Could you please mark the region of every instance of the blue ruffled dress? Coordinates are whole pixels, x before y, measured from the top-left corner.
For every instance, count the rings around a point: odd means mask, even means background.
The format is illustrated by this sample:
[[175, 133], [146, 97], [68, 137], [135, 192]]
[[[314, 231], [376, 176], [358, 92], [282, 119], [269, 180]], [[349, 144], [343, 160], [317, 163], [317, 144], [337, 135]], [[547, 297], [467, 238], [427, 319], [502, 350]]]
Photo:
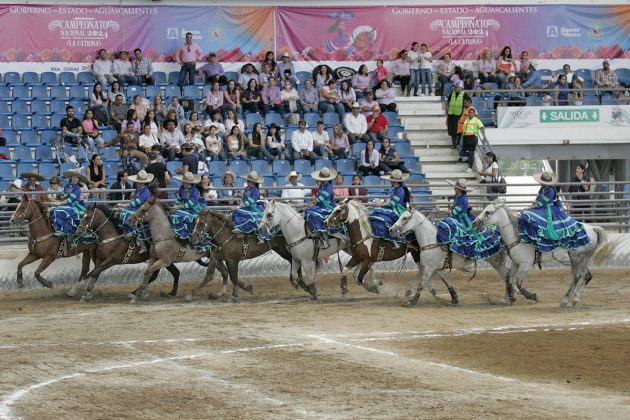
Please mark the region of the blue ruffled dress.
[[406, 206], [410, 198], [409, 191], [401, 181], [390, 191], [390, 200], [387, 206], [374, 208], [370, 213], [369, 220], [372, 229], [373, 237], [396, 242], [411, 242], [415, 241], [415, 235], [410, 234], [403, 238], [390, 236], [389, 230], [398, 220], [401, 215], [406, 211]]
[[234, 224], [235, 229], [243, 233], [252, 233], [256, 231], [262, 219], [264, 211], [264, 206], [262, 202], [259, 202], [260, 196], [259, 190], [257, 186], [247, 186], [244, 190], [242, 199], [243, 207], [233, 211], [231, 216]]
[[176, 205], [183, 205], [183, 207], [174, 211], [169, 217], [174, 232], [180, 239], [188, 239], [191, 235], [197, 218], [199, 213], [206, 205], [205, 200], [201, 196], [198, 188], [194, 186], [186, 188], [183, 184], [177, 192], [176, 201]]
[[120, 209], [119, 214], [119, 221], [124, 234], [128, 234], [130, 233], [142, 240], [150, 240], [150, 231], [149, 224], [145, 223], [142, 227], [138, 227], [136, 223], [129, 223], [129, 217], [139, 209], [151, 196], [149, 188], [145, 185], [144, 187], [138, 188], [133, 192], [129, 206], [129, 207]]
[[304, 213], [310, 232], [314, 233], [317, 232], [327, 232], [328, 230], [323, 221], [331, 214], [335, 207], [333, 186], [331, 181], [329, 181], [319, 186], [316, 196], [317, 203], [305, 209]]

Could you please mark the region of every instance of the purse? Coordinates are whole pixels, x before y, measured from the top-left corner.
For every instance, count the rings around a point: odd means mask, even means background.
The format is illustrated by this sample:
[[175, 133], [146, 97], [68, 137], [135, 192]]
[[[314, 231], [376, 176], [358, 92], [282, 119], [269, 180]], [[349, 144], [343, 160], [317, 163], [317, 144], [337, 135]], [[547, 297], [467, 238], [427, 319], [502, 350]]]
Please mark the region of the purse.
[[492, 183], [496, 185], [493, 188], [494, 192], [498, 194], [506, 194], [507, 190], [507, 184], [505, 179], [502, 175], [500, 171], [498, 171], [497, 176], [492, 178]]

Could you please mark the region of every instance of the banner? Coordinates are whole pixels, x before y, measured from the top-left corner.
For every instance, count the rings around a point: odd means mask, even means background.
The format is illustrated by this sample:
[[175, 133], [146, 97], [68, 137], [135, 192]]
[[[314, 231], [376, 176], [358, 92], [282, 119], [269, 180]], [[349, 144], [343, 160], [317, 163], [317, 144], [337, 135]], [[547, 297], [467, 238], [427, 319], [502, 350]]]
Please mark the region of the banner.
[[448, 51], [458, 60], [476, 60], [482, 48], [490, 48], [496, 57], [501, 48], [510, 45], [515, 55], [524, 50], [528, 51], [531, 59], [561, 59], [630, 58], [630, 5], [579, 6], [575, 5], [487, 5], [460, 5], [427, 7], [399, 6], [352, 7], [342, 8], [318, 7], [278, 7], [276, 12], [277, 26], [276, 32], [278, 49], [297, 55], [301, 60], [368, 61], [380, 58], [387, 60], [395, 59], [401, 49], [409, 49], [411, 42], [426, 43], [438, 58]]
[[194, 40], [206, 54], [212, 51], [216, 52], [220, 61], [228, 62], [257, 60], [268, 50], [273, 49], [274, 35], [273, 24], [274, 12], [272, 7], [228, 7], [208, 6], [198, 7], [176, 6], [95, 6], [61, 5], [0, 5], [0, 22], [2, 26], [2, 36], [0, 40], [0, 62], [93, 62], [99, 49], [104, 48], [111, 52], [116, 52], [123, 48], [131, 52], [136, 48], [141, 48], [146, 56], [156, 62], [170, 62], [177, 47], [185, 42], [185, 32], [192, 32]]
[[603, 106], [573, 106], [513, 107], [499, 107], [497, 111], [497, 128], [534, 128], [567, 127], [577, 128], [582, 127], [630, 127], [630, 105], [607, 105]]

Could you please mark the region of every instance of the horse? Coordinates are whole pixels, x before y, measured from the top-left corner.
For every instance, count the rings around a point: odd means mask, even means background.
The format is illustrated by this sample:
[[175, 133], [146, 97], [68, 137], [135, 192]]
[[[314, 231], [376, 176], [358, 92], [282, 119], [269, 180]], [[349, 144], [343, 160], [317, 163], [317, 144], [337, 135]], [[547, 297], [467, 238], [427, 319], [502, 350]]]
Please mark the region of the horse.
[[[335, 237], [331, 237], [329, 247], [321, 250], [316, 247], [316, 242], [307, 235], [304, 217], [290, 205], [272, 200], [266, 206], [258, 231], [262, 236], [270, 236], [275, 228], [279, 227], [285, 239], [292, 258], [291, 273], [294, 278], [298, 278], [298, 269], [303, 268], [306, 278], [306, 284], [312, 300], [317, 300], [317, 289], [314, 281], [316, 272], [320, 264], [319, 259], [346, 250], [348, 245], [348, 240]], [[344, 282], [345, 276], [342, 272], [342, 295], [344, 292]], [[378, 292], [378, 285], [373, 285], [374, 290]]]
[[[409, 232], [413, 232], [420, 248], [420, 252], [423, 269], [420, 285], [413, 298], [407, 303], [411, 306], [415, 306], [419, 299], [423, 286], [429, 282], [434, 272], [448, 265], [454, 268], [470, 271], [476, 262], [457, 253], [451, 253], [446, 246], [442, 246], [436, 242], [437, 227], [419, 211], [408, 206], [407, 210], [401, 215], [399, 219], [390, 229], [390, 233], [394, 236], [402, 237]], [[506, 284], [506, 302], [514, 303], [514, 291], [506, 264], [508, 259], [507, 253], [504, 249], [497, 254], [485, 260], [495, 268]], [[450, 265], [446, 263], [450, 257]]]
[[130, 303], [136, 303], [138, 294], [144, 298], [148, 296], [147, 288], [149, 283], [149, 280], [153, 273], [174, 263], [196, 261], [201, 265], [206, 265], [201, 263], [200, 259], [205, 256], [210, 257], [210, 263], [207, 270], [214, 272], [215, 267], [213, 261], [216, 261], [210, 252], [200, 251], [192, 247], [189, 243], [185, 243], [176, 238], [173, 232], [168, 216], [155, 195], [153, 195], [139, 207], [139, 209], [130, 216], [130, 223], [134, 220], [138, 223], [144, 224], [148, 222], [150, 226], [151, 236], [151, 245], [149, 253], [148, 266], [144, 272], [143, 281], [139, 286], [137, 294], [131, 297]]
[[[226, 263], [230, 278], [233, 284], [232, 302], [237, 302], [239, 297], [238, 292], [238, 286], [253, 293], [253, 286], [240, 284], [238, 277], [238, 265], [240, 261], [255, 258], [270, 251], [274, 251], [291, 263], [292, 259], [285, 240], [282, 236], [277, 236], [268, 241], [259, 242], [256, 235], [248, 235], [240, 233], [233, 233], [234, 226], [230, 217], [218, 212], [203, 209], [199, 214], [190, 241], [195, 244], [207, 240], [218, 258]], [[212, 280], [212, 273], [208, 272], [204, 279], [185, 299], [192, 300], [193, 295]], [[297, 281], [291, 276], [290, 280], [295, 288], [301, 287], [308, 292], [307, 287], [300, 276]], [[225, 295], [227, 283], [225, 277], [221, 295]]]
[[41, 285], [46, 288], [53, 288], [53, 283], [42, 276], [43, 271], [58, 258], [63, 258], [82, 254], [82, 267], [79, 280], [89, 271], [91, 259], [96, 265], [96, 243], [88, 244], [81, 243], [74, 247], [67, 247], [67, 241], [63, 238], [55, 236], [53, 227], [49, 218], [48, 211], [44, 204], [37, 200], [33, 200], [24, 194], [20, 203], [10, 219], [10, 223], [21, 223], [26, 220], [29, 228], [28, 253], [24, 259], [17, 266], [17, 284], [19, 289], [24, 287], [22, 267], [38, 260], [43, 259], [34, 274]]
[[[510, 208], [504, 203], [496, 201], [487, 206], [477, 217], [473, 223], [487, 225], [493, 224], [498, 226], [507, 251], [513, 263], [509, 273], [512, 278], [516, 277], [516, 285], [518, 289], [526, 298], [537, 301], [537, 294], [529, 292], [524, 286], [524, 282], [530, 269], [534, 266], [536, 258], [536, 249], [529, 243], [521, 242], [518, 230], [518, 218]], [[617, 246], [615, 241], [609, 242], [605, 230], [598, 226], [591, 226], [587, 224], [583, 224], [588, 236], [591, 241], [585, 246], [575, 249], [562, 251], [568, 253], [573, 275], [573, 280], [571, 285], [561, 301], [561, 306], [567, 306], [572, 297], [572, 306], [577, 306], [580, 300], [581, 291], [586, 287], [593, 277], [588, 268], [588, 263], [592, 260], [596, 265], [613, 254]], [[551, 252], [545, 254], [557, 259]], [[580, 279], [584, 279], [579, 288], [578, 284]]]
[[[390, 241], [374, 238], [368, 218], [368, 210], [360, 202], [346, 198], [336, 206], [332, 213], [325, 221], [327, 227], [337, 227], [343, 224], [347, 224], [350, 241], [350, 248], [353, 257], [346, 265], [346, 269], [360, 263], [362, 268], [358, 274], [358, 281], [362, 284], [365, 275], [375, 262], [396, 260], [403, 257], [410, 253], [418, 268], [418, 282], [420, 282], [420, 274], [423, 270], [421, 262], [419, 249], [411, 246], [406, 243], [397, 247]], [[447, 286], [453, 304], [458, 304], [458, 295], [448, 278], [445, 270], [437, 270], [437, 273]], [[405, 296], [411, 296], [413, 285], [413, 280]], [[430, 290], [434, 297], [437, 293], [431, 283]]]

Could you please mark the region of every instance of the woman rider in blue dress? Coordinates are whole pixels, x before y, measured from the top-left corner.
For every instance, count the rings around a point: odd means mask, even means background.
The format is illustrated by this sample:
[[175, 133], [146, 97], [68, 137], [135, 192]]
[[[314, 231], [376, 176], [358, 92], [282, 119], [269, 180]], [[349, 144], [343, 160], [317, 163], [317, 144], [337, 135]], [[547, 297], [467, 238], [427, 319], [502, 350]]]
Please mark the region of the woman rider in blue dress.
[[190, 172], [186, 172], [185, 174], [173, 177], [183, 183], [177, 192], [175, 205], [171, 209], [172, 211], [169, 217], [173, 230], [178, 237], [182, 239], [188, 239], [191, 235], [197, 218], [200, 211], [206, 207], [206, 203], [196, 185], [201, 182], [201, 175], [194, 175]]
[[79, 182], [87, 183], [87, 177], [80, 172], [79, 169], [74, 169], [66, 171], [63, 175], [71, 181], [64, 187], [64, 192], [60, 201], [52, 203], [53, 207], [50, 212], [51, 221], [55, 232], [55, 236], [70, 236], [72, 245], [76, 245], [76, 239], [74, 234], [86, 210], [85, 202], [81, 198], [81, 187]]
[[324, 166], [322, 169], [311, 174], [312, 178], [316, 180], [318, 187], [316, 195], [310, 202], [311, 206], [306, 208], [304, 214], [311, 234], [314, 238], [321, 239], [323, 249], [329, 248], [328, 233], [324, 221], [332, 212], [336, 205], [334, 201], [334, 189], [331, 181], [336, 178], [337, 172]]
[[410, 176], [398, 169], [391, 171], [391, 175], [384, 175], [380, 178], [391, 182], [390, 200], [384, 204], [380, 204], [381, 208], [376, 208], [370, 213], [369, 218], [374, 237], [380, 238], [394, 242], [397, 248], [399, 242], [405, 239], [392, 237], [389, 232], [389, 228], [395, 224], [399, 218], [406, 210], [411, 197], [409, 189], [405, 186], [404, 181]]
[[154, 175], [143, 170], [140, 170], [137, 175], [132, 175], [128, 177], [129, 181], [135, 183], [136, 187], [128, 203], [119, 203], [115, 206], [120, 209], [119, 216], [119, 220], [126, 238], [129, 239], [135, 239], [137, 244], [140, 248], [140, 253], [146, 253], [148, 250], [145, 241], [149, 240], [148, 227], [144, 225], [139, 228], [135, 222], [131, 223], [128, 217], [138, 210], [154, 193], [149, 185], [154, 179]]
[[264, 177], [255, 171], [251, 171], [247, 176], [243, 177], [247, 180], [247, 185], [243, 191], [241, 204], [233, 209], [232, 214], [232, 219], [234, 226], [233, 233], [245, 233], [247, 234], [255, 233], [262, 219], [264, 211], [264, 207], [263, 203], [259, 202], [260, 196], [259, 185], [263, 182]]

